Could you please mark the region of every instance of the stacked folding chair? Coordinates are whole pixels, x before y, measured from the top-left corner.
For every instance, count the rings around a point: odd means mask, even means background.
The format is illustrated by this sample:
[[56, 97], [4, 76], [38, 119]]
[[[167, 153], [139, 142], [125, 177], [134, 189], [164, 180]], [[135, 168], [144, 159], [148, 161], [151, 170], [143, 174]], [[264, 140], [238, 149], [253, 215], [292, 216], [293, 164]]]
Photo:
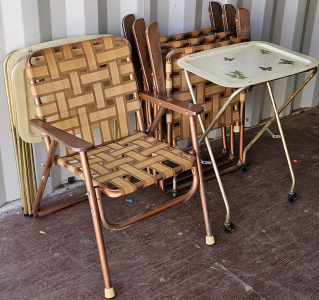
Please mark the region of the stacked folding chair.
[[[176, 64], [177, 59], [183, 56], [200, 51], [250, 40], [250, 33], [249, 12], [245, 9], [238, 9], [235, 22], [236, 9], [231, 5], [224, 5], [223, 10], [217, 2], [210, 2], [209, 9], [212, 27], [189, 32], [160, 37], [161, 53], [163, 57], [165, 73], [155, 65], [152, 68], [150, 56], [159, 56], [152, 46], [152, 40], [158, 39], [158, 30], [151, 28], [152, 32], [149, 36], [149, 46], [145, 34], [145, 26], [143, 18], [135, 21], [133, 15], [126, 16], [123, 20], [123, 30], [126, 37], [131, 42], [133, 53], [133, 59], [140, 74], [138, 80], [141, 86], [150, 91], [154, 89], [159, 93], [185, 101], [192, 101], [183, 72]], [[222, 175], [239, 168], [241, 163], [243, 147], [244, 105], [245, 93], [236, 97], [214, 127], [222, 129], [222, 138], [223, 148], [218, 158], [227, 154], [226, 131], [226, 126], [230, 126], [230, 148], [229, 159], [219, 165], [225, 165], [235, 159], [234, 146], [234, 132], [239, 134], [239, 163], [220, 172]], [[204, 109], [203, 117], [205, 125], [208, 125], [231, 93], [232, 89], [221, 87], [210, 83], [196, 76], [191, 76], [199, 104], [203, 105]], [[184, 117], [176, 113], [167, 112], [163, 125], [159, 128], [156, 136], [160, 140], [164, 139], [176, 148], [177, 141], [189, 138], [189, 127]], [[149, 127], [152, 122], [152, 110], [158, 111], [156, 107], [145, 108]], [[204, 177], [208, 180], [216, 175], [212, 174]], [[204, 171], [210, 171], [213, 167], [206, 167]], [[199, 134], [202, 132], [199, 125], [197, 129]], [[179, 185], [178, 189], [182, 189], [185, 185]], [[224, 29], [225, 31], [217, 32]]]
[[[234, 7], [225, 6], [222, 13], [229, 18], [223, 17], [224, 27], [232, 28], [231, 21], [235, 22], [238, 31], [233, 32], [227, 31], [216, 33], [216, 28], [212, 28], [168, 36], [160, 37], [157, 23], [153, 23], [146, 28], [143, 18], [135, 21], [133, 15], [126, 16], [123, 20], [123, 31], [130, 42], [136, 58], [138, 55], [141, 63], [136, 65], [140, 71], [140, 80], [146, 90], [173, 97], [187, 103], [192, 101], [183, 71], [176, 63], [177, 59], [188, 54], [250, 40], [249, 12], [245, 9], [239, 9], [236, 14], [236, 19], [228, 17], [233, 14], [226, 12]], [[244, 110], [245, 92], [236, 97], [214, 128], [222, 127], [223, 149], [220, 156], [226, 155], [226, 126], [230, 126], [230, 158], [219, 165], [226, 164], [234, 159], [234, 131], [239, 132], [240, 139], [239, 154], [239, 160], [237, 164], [223, 170], [220, 174], [225, 174], [241, 167], [244, 131]], [[191, 80], [197, 96], [198, 101], [204, 108], [202, 115], [204, 124], [208, 125], [233, 90], [215, 85], [197, 76], [191, 76]], [[167, 141], [167, 143], [176, 147], [178, 140], [188, 139], [190, 136], [189, 123], [183, 116], [175, 112], [167, 112], [163, 124], [159, 123], [156, 138]], [[182, 174], [178, 179], [175, 175], [170, 182], [160, 182], [161, 189], [166, 192], [171, 192], [175, 198], [177, 191], [189, 187], [190, 183], [184, 181], [192, 174]], [[204, 177], [206, 181], [217, 176], [227, 210], [225, 225], [225, 232], [232, 232], [235, 226], [230, 222], [229, 207], [219, 176], [215, 169], [215, 173]], [[218, 3], [214, 3], [213, 8], [210, 9], [211, 17], [215, 24], [220, 24], [222, 20], [221, 9]], [[155, 106], [149, 106], [144, 109], [148, 122], [145, 126], [150, 126], [153, 120], [152, 115], [153, 111], [158, 112], [160, 108]], [[201, 127], [197, 125], [197, 134], [201, 133]], [[205, 172], [214, 168], [213, 166], [204, 169]], [[163, 109], [159, 115], [164, 115]], [[164, 69], [162, 61], [166, 64]], [[245, 36], [240, 35], [245, 31]]]
[[31, 52], [44, 48], [76, 41], [104, 36], [105, 35], [93, 35], [69, 38], [46, 42], [10, 52], [5, 59], [3, 63], [3, 67], [9, 111], [11, 129], [17, 169], [21, 202], [22, 208], [24, 212], [24, 216], [28, 216], [32, 217], [32, 210], [35, 197], [37, 191], [36, 176], [35, 171], [33, 149], [32, 144], [38, 143], [42, 142], [42, 137], [40, 132], [28, 124], [28, 120], [36, 115], [36, 112], [26, 74], [23, 60], [25, 56]]

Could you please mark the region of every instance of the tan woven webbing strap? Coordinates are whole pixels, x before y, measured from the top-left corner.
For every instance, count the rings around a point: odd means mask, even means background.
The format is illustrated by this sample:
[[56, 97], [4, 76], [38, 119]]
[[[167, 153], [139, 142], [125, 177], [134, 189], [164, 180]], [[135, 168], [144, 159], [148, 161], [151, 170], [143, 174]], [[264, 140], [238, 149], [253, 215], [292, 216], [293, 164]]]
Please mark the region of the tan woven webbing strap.
[[161, 36], [160, 39], [160, 43], [162, 44], [167, 43], [173, 41], [183, 40], [199, 36], [201, 36], [216, 32], [216, 29], [214, 28], [208, 27], [210, 28], [199, 29], [201, 30], [196, 30], [184, 33], [176, 34], [165, 36]]
[[[44, 49], [37, 53], [31, 54], [31, 63], [27, 68], [27, 73], [30, 79], [32, 95], [35, 99], [37, 114], [39, 118], [45, 120], [52, 125], [82, 138], [91, 143], [98, 144], [110, 141], [115, 137], [123, 138], [130, 134], [128, 115], [140, 110], [140, 102], [137, 96], [137, 89], [134, 77], [133, 65], [130, 60], [130, 50], [127, 41], [120, 37], [107, 36], [96, 40], [88, 40], [72, 44], [68, 44], [53, 48]], [[117, 119], [118, 132], [114, 132], [113, 123]], [[35, 59], [44, 62], [35, 65], [31, 65]]]
[[[144, 187], [158, 182], [153, 174], [153, 172], [147, 172], [147, 167], [161, 174], [165, 178], [173, 176], [176, 172], [176, 165], [181, 166], [183, 171], [187, 170], [194, 166], [195, 162], [195, 158], [189, 156], [182, 151], [175, 148], [170, 148], [167, 144], [163, 143], [152, 137], [150, 137], [140, 132], [116, 142], [95, 149], [88, 152], [88, 157], [94, 185], [99, 185], [104, 190], [109, 190], [105, 183], [110, 183], [119, 188], [123, 195], [133, 192], [137, 189], [136, 185], [133, 180], [129, 181], [124, 178], [129, 175], [143, 183]], [[78, 154], [70, 156], [58, 158], [58, 163], [83, 179], [84, 177], [81, 167], [80, 156]]]
[[174, 41], [167, 43], [162, 44], [161, 47], [162, 49], [166, 49], [169, 51], [167, 52], [172, 51], [172, 50], [189, 46], [193, 46], [210, 43], [215, 42], [219, 42], [226, 38], [230, 36], [234, 33], [228, 32], [220, 32], [222, 33], [217, 33], [210, 35], [206, 36], [202, 36], [194, 38], [183, 40]]

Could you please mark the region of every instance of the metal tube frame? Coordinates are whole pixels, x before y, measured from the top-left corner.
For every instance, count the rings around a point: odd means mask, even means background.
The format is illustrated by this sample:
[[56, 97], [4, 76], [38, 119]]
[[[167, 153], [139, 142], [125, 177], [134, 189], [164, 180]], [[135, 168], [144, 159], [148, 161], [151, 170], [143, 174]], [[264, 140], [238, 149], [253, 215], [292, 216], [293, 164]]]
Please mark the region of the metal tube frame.
[[[226, 195], [219, 173], [210, 144], [207, 136], [210, 131], [223, 113], [226, 109], [231, 101], [233, 100], [235, 96], [248, 87], [244, 87], [239, 89], [232, 93], [228, 99], [214, 118], [206, 130], [206, 131], [201, 117], [199, 114], [198, 117], [199, 123], [201, 127], [203, 134], [198, 143], [200, 144], [204, 139], [211, 159], [215, 174], [219, 187], [221, 191], [226, 210], [226, 216], [224, 225], [227, 232], [232, 230], [230, 222], [230, 213], [229, 204]], [[189, 90], [194, 104], [197, 104], [197, 102], [187, 70], [185, 69], [184, 71]]]
[[[277, 110], [278, 115], [282, 112], [293, 99], [304, 87], [312, 78], [317, 72], [317, 68], [318, 67], [314, 68], [312, 72], [299, 87], [290, 97], [282, 106], [278, 111]], [[243, 154], [243, 164], [246, 164], [246, 156], [247, 152], [251, 147], [258, 139], [263, 133], [265, 130], [265, 128], [269, 126], [273, 121], [276, 117], [276, 115], [275, 114], [257, 134], [252, 140], [245, 148]]]
[[185, 194], [177, 198], [159, 206], [143, 213], [123, 221], [119, 223], [111, 223], [106, 220], [104, 213], [104, 207], [101, 196], [101, 191], [100, 187], [96, 187], [97, 202], [99, 209], [101, 221], [103, 225], [107, 228], [111, 230], [120, 230], [130, 226], [137, 222], [138, 222], [152, 216], [169, 208], [187, 200], [191, 198], [196, 191], [198, 187], [199, 183], [199, 177], [197, 167], [192, 168], [193, 179], [193, 183], [189, 191]]
[[197, 134], [195, 116], [190, 116], [190, 121], [191, 137], [194, 150], [196, 154], [198, 172], [199, 180], [199, 185], [200, 195], [203, 213], [206, 231], [206, 244], [211, 245], [215, 243], [214, 236], [213, 236], [209, 220], [209, 215], [207, 207], [207, 203], [205, 189], [204, 180], [201, 162], [200, 150], [197, 138]]
[[38, 190], [35, 201], [33, 206], [32, 213], [34, 217], [37, 217], [40, 204], [44, 191], [50, 172], [52, 165], [52, 158], [54, 157], [57, 146], [57, 142], [54, 140], [52, 140], [48, 151], [46, 160], [45, 164], [39, 185]]
[[284, 149], [288, 164], [292, 179], [292, 184], [290, 190], [290, 191], [291, 196], [294, 192], [295, 182], [295, 178], [291, 162], [288, 150], [283, 132], [279, 116], [276, 105], [273, 95], [271, 87], [269, 82], [267, 82], [267, 86], [268, 90], [272, 105], [274, 110], [277, 123], [282, 141]]
[[[224, 112], [233, 99], [240, 93], [245, 90], [249, 88], [250, 88], [250, 86], [246, 86], [241, 88], [240, 88], [233, 92], [229, 97], [222, 107], [216, 115], [213, 120], [209, 125], [206, 130], [207, 131], [203, 131], [203, 135], [201, 136], [199, 140], [199, 143], [200, 145], [212, 129], [220, 117]], [[191, 85], [187, 70], [184, 70], [185, 74], [186, 78], [187, 76], [187, 82], [190, 89]], [[193, 92], [190, 93], [193, 95], [194, 95], [193, 101], [196, 100], [195, 96]], [[193, 91], [192, 87], [189, 91]], [[197, 104], [197, 102], [193, 102], [196, 104]]]
[[102, 271], [105, 286], [105, 290], [112, 290], [112, 285], [107, 260], [104, 244], [103, 236], [100, 223], [99, 209], [97, 204], [95, 190], [93, 186], [92, 178], [90, 170], [88, 161], [87, 152], [83, 151], [79, 152], [84, 175], [87, 192], [90, 207], [92, 216], [94, 229], [98, 248]]

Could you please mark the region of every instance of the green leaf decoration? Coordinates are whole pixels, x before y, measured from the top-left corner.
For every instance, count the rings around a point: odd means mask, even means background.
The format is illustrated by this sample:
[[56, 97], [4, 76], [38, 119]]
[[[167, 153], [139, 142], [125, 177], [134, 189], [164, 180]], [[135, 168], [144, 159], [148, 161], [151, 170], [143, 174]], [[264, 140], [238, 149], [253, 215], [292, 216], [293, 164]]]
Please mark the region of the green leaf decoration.
[[260, 51], [263, 55], [273, 53], [269, 51], [267, 51], [269, 50], [260, 49]]
[[244, 73], [237, 70], [236, 70], [234, 71], [233, 71], [229, 73], [225, 74], [231, 77], [232, 78], [242, 79], [249, 78], [245, 76]]

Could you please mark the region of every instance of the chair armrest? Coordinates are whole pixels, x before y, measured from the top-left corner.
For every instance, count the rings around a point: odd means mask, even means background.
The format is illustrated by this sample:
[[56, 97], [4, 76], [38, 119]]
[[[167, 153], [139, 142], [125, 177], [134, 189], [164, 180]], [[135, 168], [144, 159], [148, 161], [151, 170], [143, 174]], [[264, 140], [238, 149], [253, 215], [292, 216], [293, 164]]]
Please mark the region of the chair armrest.
[[85, 151], [94, 148], [94, 145], [84, 140], [66, 132], [55, 127], [51, 125], [50, 124], [38, 119], [31, 119], [33, 120], [29, 120], [29, 123], [44, 133], [62, 144], [66, 147], [73, 151], [79, 152], [81, 151]]
[[139, 95], [142, 100], [148, 101], [158, 105], [174, 111], [188, 116], [200, 114], [204, 110], [202, 106], [185, 101], [178, 100], [171, 97], [167, 97], [162, 95], [156, 94], [155, 96], [153, 93], [145, 91], [140, 91]]

